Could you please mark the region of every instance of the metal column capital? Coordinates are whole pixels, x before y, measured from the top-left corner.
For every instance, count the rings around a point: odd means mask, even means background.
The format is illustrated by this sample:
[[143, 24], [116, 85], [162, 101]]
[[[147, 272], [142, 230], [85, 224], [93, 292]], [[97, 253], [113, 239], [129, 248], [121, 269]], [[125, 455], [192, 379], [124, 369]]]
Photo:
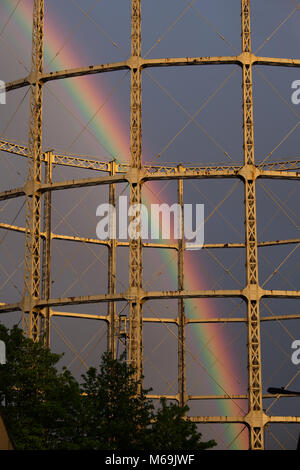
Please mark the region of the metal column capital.
[[255, 165], [251, 164], [246, 164], [239, 170], [238, 175], [245, 181], [255, 181], [261, 174], [261, 172]]
[[246, 299], [250, 301], [260, 301], [263, 296], [265, 292], [266, 291], [259, 286], [260, 285], [254, 284], [248, 284], [243, 290], [243, 294]]

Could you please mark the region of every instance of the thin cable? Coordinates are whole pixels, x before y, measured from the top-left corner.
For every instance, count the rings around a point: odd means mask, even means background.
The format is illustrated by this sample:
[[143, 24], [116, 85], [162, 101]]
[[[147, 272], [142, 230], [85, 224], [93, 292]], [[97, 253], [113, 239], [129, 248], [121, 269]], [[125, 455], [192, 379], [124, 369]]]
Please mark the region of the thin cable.
[[[90, 339], [80, 351], [79, 353], [81, 354], [85, 352], [85, 351], [89, 346], [97, 337], [103, 331], [104, 327], [104, 325], [101, 325], [98, 329]], [[70, 369], [70, 368], [76, 359], [75, 357], [68, 363], [67, 368]]]
[[1, 133], [0, 135], [0, 139], [2, 139], [8, 128], [14, 119], [16, 115], [20, 109], [26, 98], [28, 93], [29, 93], [30, 87], [26, 90], [26, 91], [24, 95], [19, 102], [15, 110], [8, 121]]
[[18, 0], [17, 4], [15, 6], [11, 12], [7, 20], [3, 26], [0, 31], [0, 39], [3, 34], [6, 28], [10, 22], [18, 7], [21, 1], [22, 0]]
[[[288, 277], [284, 275], [278, 270], [276, 271], [281, 278], [293, 289], [291, 290], [297, 290], [297, 288]], [[265, 255], [261, 254], [262, 259], [264, 259], [273, 269], [273, 264], [267, 259]]]
[[281, 443], [277, 437], [276, 439], [276, 436], [269, 430], [271, 429], [266, 428], [267, 432], [270, 434], [273, 439], [279, 446], [282, 450], [287, 450]]
[[175, 26], [185, 15], [191, 8], [195, 0], [193, 0], [190, 3], [180, 14], [169, 26], [166, 30], [153, 45], [146, 53], [144, 56], [144, 58], [148, 58], [147, 57], [157, 45], [161, 42], [163, 38], [167, 36], [167, 35]]
[[274, 197], [270, 189], [267, 190], [262, 183], [258, 182], [260, 186], [263, 190], [277, 206], [289, 220], [294, 227], [299, 231], [300, 229], [300, 227], [288, 213], [286, 209], [282, 206], [282, 202], [278, 202], [274, 194]]
[[299, 247], [300, 245], [300, 243], [298, 243], [290, 252], [284, 259], [273, 271], [269, 276], [264, 282], [261, 287], [263, 288], [266, 284], [268, 282], [272, 279], [272, 278], [286, 262]]
[[[66, 46], [74, 35], [79, 29], [83, 22], [84, 22], [85, 18], [83, 18], [73, 29], [64, 42], [60, 48], [52, 58], [48, 64], [46, 65], [45, 70], [46, 71], [48, 70], [50, 66], [53, 62], [59, 55], [61, 52]], [[93, 3], [88, 11], [90, 13], [95, 7], [99, 2], [99, 0], [95, 0], [95, 2]], [[74, 0], [72, 0], [73, 2], [74, 4]]]
[[[210, 141], [214, 143], [217, 148], [228, 158], [233, 162], [232, 158], [224, 148], [219, 144], [217, 142], [205, 129], [199, 122], [195, 120], [191, 114], [177, 101], [171, 93], [166, 90], [148, 71], [144, 71], [158, 87], [177, 105], [202, 132], [208, 137]], [[162, 156], [159, 153], [153, 160], [153, 162]]]
[[265, 44], [269, 42], [276, 33], [280, 30], [282, 26], [286, 24], [288, 20], [292, 17], [297, 10], [299, 8], [294, 8], [289, 14], [274, 30], [264, 41], [256, 50], [254, 53], [256, 55], [265, 45]]
[[[216, 27], [205, 17], [195, 5], [192, 5], [192, 7], [201, 18], [201, 19], [205, 21], [218, 36], [231, 48], [236, 55], [238, 55], [241, 53], [235, 49], [232, 45], [225, 37], [222, 33], [218, 31]], [[185, 0], [189, 3], [191, 3], [190, 0]]]
[[75, 0], [71, 0], [87, 18], [93, 23], [96, 27], [105, 37], [108, 41], [122, 53], [124, 57], [127, 57], [126, 53], [125, 53], [119, 45], [111, 38], [110, 37], [102, 27], [100, 27], [93, 17], [91, 17], [89, 13], [84, 10]]
[[57, 333], [62, 339], [66, 346], [71, 350], [73, 354], [77, 356], [77, 357], [87, 370], [88, 368], [88, 367], [84, 360], [82, 359], [80, 355], [76, 350], [68, 338], [64, 335], [63, 331], [59, 328], [55, 321], [52, 318], [51, 325]]

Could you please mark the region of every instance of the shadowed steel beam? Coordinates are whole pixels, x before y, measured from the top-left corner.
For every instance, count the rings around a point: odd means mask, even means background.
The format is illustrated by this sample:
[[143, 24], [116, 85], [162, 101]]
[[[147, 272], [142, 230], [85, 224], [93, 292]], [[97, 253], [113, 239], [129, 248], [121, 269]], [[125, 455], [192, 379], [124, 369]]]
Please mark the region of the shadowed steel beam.
[[17, 303], [14, 303], [10, 304], [4, 303], [0, 303], [0, 313], [8, 313], [17, 311], [21, 311], [22, 310], [22, 306], [21, 302]]
[[256, 57], [255, 62], [256, 64], [261, 65], [273, 66], [290, 67], [300, 67], [300, 59], [278, 58], [260, 57]]
[[25, 87], [30, 85], [30, 78], [28, 77], [24, 77], [26, 78], [19, 79], [5, 84], [5, 91], [8, 92]]
[[0, 201], [8, 200], [11, 199], [26, 195], [26, 191], [25, 187], [21, 187], [19, 188], [13, 189], [5, 191], [0, 193]]

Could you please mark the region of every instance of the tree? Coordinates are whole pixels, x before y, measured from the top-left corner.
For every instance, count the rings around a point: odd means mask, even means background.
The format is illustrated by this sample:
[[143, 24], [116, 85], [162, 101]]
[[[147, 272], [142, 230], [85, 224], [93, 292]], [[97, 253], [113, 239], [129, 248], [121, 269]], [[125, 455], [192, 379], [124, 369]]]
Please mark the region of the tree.
[[197, 431], [197, 427], [195, 423], [183, 418], [189, 411], [189, 406], [181, 407], [174, 403], [167, 404], [165, 397], [159, 401], [161, 406], [158, 410], [155, 416], [155, 419], [152, 425], [148, 446], [148, 450], [164, 451], [185, 450], [193, 451], [200, 450], [205, 450], [216, 446], [216, 442], [212, 440], [203, 443], [201, 440], [202, 435]]
[[10, 331], [0, 324], [0, 338], [5, 342], [7, 360], [6, 365], [0, 366], [0, 409], [13, 438], [16, 450], [43, 450], [64, 448], [68, 446], [70, 437], [73, 433], [73, 428], [78, 414], [77, 410], [79, 406], [80, 394], [78, 384], [67, 370], [58, 373], [56, 366], [61, 356], [52, 353], [39, 342], [35, 343], [31, 339], [25, 338], [21, 330], [15, 326]]
[[123, 450], [133, 449], [138, 450], [145, 448], [145, 441], [152, 416], [153, 404], [145, 397], [148, 391], [140, 387], [140, 383], [134, 380], [135, 369], [122, 360], [114, 360], [108, 352], [102, 356], [99, 372], [94, 368], [90, 368], [83, 377], [83, 383], [81, 387], [82, 399], [81, 431], [80, 435], [81, 447], [88, 449]]

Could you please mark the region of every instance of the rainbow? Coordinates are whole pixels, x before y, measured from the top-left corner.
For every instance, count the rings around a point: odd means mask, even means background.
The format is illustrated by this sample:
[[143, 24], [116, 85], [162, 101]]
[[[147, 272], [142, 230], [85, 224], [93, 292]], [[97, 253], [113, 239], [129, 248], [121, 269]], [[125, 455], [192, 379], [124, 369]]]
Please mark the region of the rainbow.
[[[226, 348], [225, 336], [213, 324], [205, 324], [201, 327], [195, 327], [195, 335], [197, 344], [205, 344], [208, 339], [214, 336], [213, 348], [215, 357], [220, 357], [225, 364], [224, 368], [217, 360], [211, 365], [211, 356], [206, 347], [201, 352], [201, 364], [213, 379], [214, 387], [206, 393], [218, 394], [235, 389], [236, 383], [233, 377], [238, 375], [239, 367], [237, 360]], [[125, 162], [129, 160], [129, 137], [122, 124], [119, 111], [110, 106], [105, 106], [105, 111], [95, 117], [90, 124], [90, 128], [107, 152], [118, 160]], [[56, 56], [64, 41], [59, 24], [59, 18], [47, 15], [45, 53], [46, 65], [51, 61], [56, 70], [61, 70], [67, 68], [77, 67], [81, 57], [80, 46], [71, 49], [67, 44]], [[105, 99], [106, 95], [105, 90], [94, 83], [77, 78], [76, 80], [64, 80], [63, 85], [68, 97], [73, 100], [81, 120], [87, 123], [96, 112], [99, 106]], [[31, 41], [32, 1], [23, 0], [15, 11], [10, 25], [11, 33], [10, 40], [21, 53], [25, 53], [24, 49]], [[194, 290], [205, 287], [205, 274], [189, 255], [185, 264], [185, 282], [189, 289]], [[232, 444], [230, 449], [248, 449], [248, 432], [243, 432], [239, 435], [241, 429], [235, 425], [229, 425], [224, 434], [227, 444]], [[187, 315], [196, 318], [195, 311], [204, 310], [206, 319], [214, 316], [212, 302], [197, 299], [188, 301], [186, 307]], [[218, 406], [220, 415], [233, 415], [240, 414], [239, 404], [231, 400], [222, 400]], [[177, 264], [169, 250], [164, 250], [163, 261], [168, 268], [170, 277], [176, 286], [177, 278]], [[2, 0], [0, 7], [1, 18], [7, 18], [11, 13], [16, 3], [11, 0]], [[149, 192], [147, 203], [157, 202], [155, 196]], [[167, 201], [169, 195], [165, 194], [161, 197]]]

